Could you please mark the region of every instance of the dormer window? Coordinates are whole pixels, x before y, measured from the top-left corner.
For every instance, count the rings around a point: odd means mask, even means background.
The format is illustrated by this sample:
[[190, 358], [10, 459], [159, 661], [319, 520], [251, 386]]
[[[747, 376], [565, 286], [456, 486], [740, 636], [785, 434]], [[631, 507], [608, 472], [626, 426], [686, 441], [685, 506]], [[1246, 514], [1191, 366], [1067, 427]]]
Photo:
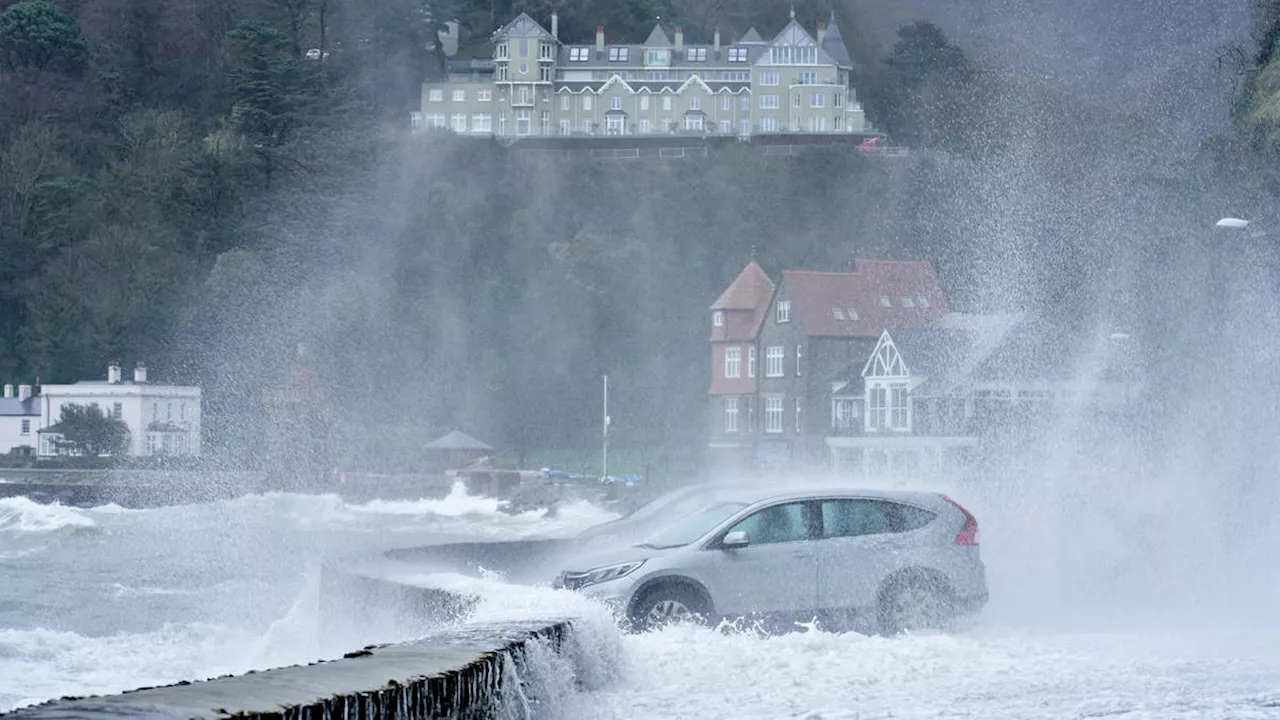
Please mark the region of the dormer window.
[[610, 62], [626, 62], [629, 58], [629, 48], [624, 46], [622, 47], [614, 46], [608, 48], [608, 58]]
[[914, 308], [916, 304], [913, 298], [909, 296], [904, 296], [901, 300], [902, 306], [906, 308]]
[[891, 308], [892, 306], [891, 300], [886, 296], [881, 296], [879, 300], [881, 307], [887, 308]]
[[569, 60], [573, 62], [586, 62], [589, 58], [589, 48], [582, 46], [576, 46], [570, 48]]
[[790, 316], [791, 304], [789, 300], [779, 300], [776, 306], [775, 318], [777, 323], [784, 323], [789, 322]]
[[846, 308], [846, 313], [847, 317], [850, 321], [854, 321], [858, 320], [858, 315], [856, 311], [852, 308]]
[[691, 47], [686, 50], [686, 61], [691, 62], [706, 61], [706, 47]]
[[924, 296], [918, 296], [918, 305], [922, 308], [929, 308], [929, 303], [928, 299]]
[[843, 310], [837, 307], [832, 309], [833, 317], [837, 320], [844, 320], [845, 316]]
[[728, 62], [747, 62], [747, 47], [730, 47], [728, 53]]
[[713, 314], [713, 326], [718, 327], [722, 327], [724, 324], [724, 316], [722, 311], [714, 311]]

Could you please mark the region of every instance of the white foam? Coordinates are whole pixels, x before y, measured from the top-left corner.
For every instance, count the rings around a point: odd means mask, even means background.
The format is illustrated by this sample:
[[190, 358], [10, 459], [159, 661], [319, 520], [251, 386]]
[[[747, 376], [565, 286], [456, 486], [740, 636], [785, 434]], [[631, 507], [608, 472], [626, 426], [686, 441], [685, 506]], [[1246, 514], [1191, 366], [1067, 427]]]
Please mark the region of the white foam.
[[92, 527], [96, 525], [89, 512], [83, 509], [54, 504], [42, 504], [23, 497], [0, 498], [0, 532], [13, 533], [48, 533], [67, 528], [79, 528]]

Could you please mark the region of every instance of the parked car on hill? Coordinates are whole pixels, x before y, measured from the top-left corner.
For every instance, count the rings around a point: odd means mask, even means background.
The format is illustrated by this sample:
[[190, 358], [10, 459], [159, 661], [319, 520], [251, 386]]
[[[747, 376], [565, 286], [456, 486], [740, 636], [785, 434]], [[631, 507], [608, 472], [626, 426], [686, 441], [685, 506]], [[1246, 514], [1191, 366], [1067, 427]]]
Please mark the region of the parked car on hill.
[[623, 532], [624, 540], [566, 563], [554, 586], [578, 590], [612, 604], [637, 629], [648, 629], [679, 621], [745, 617], [779, 617], [808, 621], [815, 617], [834, 621], [869, 616], [882, 632], [890, 634], [909, 629], [943, 627], [955, 616], [976, 612], [987, 602], [985, 569], [979, 554], [977, 519], [951, 498], [937, 493], [869, 490], [842, 486], [788, 490], [723, 486], [702, 489], [688, 498], [694, 509], [665, 517], [659, 528], [640, 542]]

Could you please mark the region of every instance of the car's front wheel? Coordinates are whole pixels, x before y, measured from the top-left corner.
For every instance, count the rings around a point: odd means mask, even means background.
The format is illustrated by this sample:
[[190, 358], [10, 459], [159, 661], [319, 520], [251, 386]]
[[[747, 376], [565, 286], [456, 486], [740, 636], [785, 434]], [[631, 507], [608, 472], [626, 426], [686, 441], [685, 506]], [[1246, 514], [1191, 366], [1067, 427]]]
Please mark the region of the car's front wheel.
[[634, 629], [641, 632], [650, 631], [682, 623], [701, 623], [705, 621], [708, 609], [705, 600], [694, 589], [678, 584], [663, 584], [646, 591], [632, 605], [629, 618]]

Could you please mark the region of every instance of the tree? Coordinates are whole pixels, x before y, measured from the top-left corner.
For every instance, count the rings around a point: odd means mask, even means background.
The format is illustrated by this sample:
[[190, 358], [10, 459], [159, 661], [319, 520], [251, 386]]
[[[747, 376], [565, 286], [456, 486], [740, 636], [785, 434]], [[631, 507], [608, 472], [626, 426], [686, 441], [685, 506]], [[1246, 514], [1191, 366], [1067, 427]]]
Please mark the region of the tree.
[[101, 411], [98, 407], [75, 404], [67, 404], [62, 409], [59, 423], [53, 428], [61, 434], [63, 439], [58, 442], [59, 447], [83, 456], [98, 457], [106, 455], [117, 456], [126, 454], [130, 440], [130, 430], [124, 422]]
[[884, 62], [888, 69], [871, 89], [868, 99], [874, 121], [900, 141], [912, 146], [959, 150], [965, 149], [968, 145], [976, 111], [980, 106], [976, 84], [979, 74], [977, 69], [959, 48], [951, 44], [941, 30], [931, 23], [920, 21], [899, 29], [897, 42]]
[[0, 61], [9, 72], [23, 69], [36, 70], [55, 70], [77, 75], [84, 71], [89, 55], [89, 47], [75, 18], [60, 7], [44, 0], [24, 0], [13, 5], [0, 15]]

